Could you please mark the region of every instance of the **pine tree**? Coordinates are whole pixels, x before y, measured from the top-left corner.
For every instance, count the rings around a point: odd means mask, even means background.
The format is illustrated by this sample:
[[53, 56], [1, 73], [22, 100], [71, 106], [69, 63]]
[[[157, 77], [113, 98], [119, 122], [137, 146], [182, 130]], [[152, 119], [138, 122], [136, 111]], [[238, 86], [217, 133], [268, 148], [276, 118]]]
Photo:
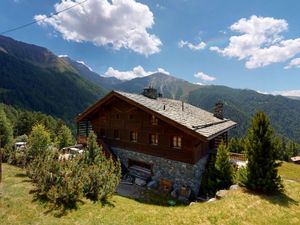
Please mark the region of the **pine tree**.
[[88, 137], [87, 153], [85, 159], [86, 163], [89, 165], [96, 163], [98, 161], [102, 161], [102, 160], [104, 156], [102, 151], [98, 145], [97, 141], [97, 137], [95, 133], [91, 131]]
[[74, 140], [70, 129], [65, 125], [62, 125], [58, 132], [57, 142], [57, 146], [60, 150], [61, 149], [64, 147], [70, 146], [70, 145], [74, 144]]
[[33, 127], [28, 139], [29, 145], [29, 149], [28, 154], [29, 158], [33, 158], [40, 154], [42, 154], [47, 150], [51, 143], [50, 133], [46, 130], [45, 126], [41, 124], [38, 124]]
[[218, 189], [222, 189], [227, 188], [232, 184], [233, 180], [233, 169], [231, 164], [229, 161], [229, 151], [227, 146], [222, 142], [218, 147], [218, 149], [216, 159], [215, 166], [217, 173], [217, 181]]
[[278, 168], [281, 164], [275, 161], [278, 155], [275, 141], [273, 136], [273, 132], [268, 117], [262, 112], [257, 112], [252, 121], [252, 125], [248, 131], [247, 142], [246, 146], [248, 162], [247, 167], [247, 180], [245, 185], [250, 189], [261, 192], [268, 193], [279, 191], [283, 188], [280, 176], [278, 174]]
[[13, 138], [13, 129], [11, 123], [7, 117], [4, 111], [2, 110], [0, 110], [0, 148], [4, 147], [12, 142]]

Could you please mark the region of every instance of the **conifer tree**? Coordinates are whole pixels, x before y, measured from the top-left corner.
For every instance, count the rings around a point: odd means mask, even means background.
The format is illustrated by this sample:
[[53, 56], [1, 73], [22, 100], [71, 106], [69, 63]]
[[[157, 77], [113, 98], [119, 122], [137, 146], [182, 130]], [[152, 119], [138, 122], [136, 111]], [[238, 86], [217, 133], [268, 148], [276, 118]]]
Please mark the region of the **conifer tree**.
[[232, 184], [233, 178], [233, 169], [231, 164], [229, 161], [229, 151], [227, 146], [222, 142], [218, 147], [218, 149], [216, 159], [215, 166], [217, 173], [217, 184], [219, 189], [222, 189], [227, 188]]
[[57, 143], [57, 147], [60, 149], [65, 147], [70, 146], [75, 143], [74, 142], [74, 141], [71, 130], [65, 125], [62, 125], [58, 132]]
[[40, 154], [44, 153], [47, 150], [51, 143], [50, 133], [46, 130], [45, 126], [41, 124], [38, 124], [33, 127], [28, 139], [29, 145], [28, 157], [33, 158]]
[[280, 176], [278, 174], [278, 168], [281, 164], [275, 161], [278, 155], [275, 140], [273, 136], [273, 131], [270, 124], [269, 120], [266, 115], [262, 112], [257, 112], [252, 121], [252, 125], [248, 131], [247, 142], [246, 146], [248, 162], [247, 167], [247, 180], [245, 185], [250, 189], [261, 192], [268, 193], [279, 191], [283, 188]]
[[7, 117], [4, 111], [2, 110], [0, 110], [0, 148], [2, 148], [6, 146], [6, 145], [11, 143], [13, 139], [13, 129], [11, 123]]

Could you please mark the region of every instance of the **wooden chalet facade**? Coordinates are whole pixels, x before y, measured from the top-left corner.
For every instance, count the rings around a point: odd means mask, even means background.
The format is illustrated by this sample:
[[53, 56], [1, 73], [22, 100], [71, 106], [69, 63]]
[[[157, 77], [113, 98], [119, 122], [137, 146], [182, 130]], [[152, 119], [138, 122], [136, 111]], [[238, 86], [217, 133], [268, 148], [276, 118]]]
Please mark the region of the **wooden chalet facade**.
[[[186, 183], [196, 191], [199, 187], [200, 178], [205, 166], [206, 157], [210, 149], [214, 149], [221, 139], [227, 141], [227, 131], [235, 126], [235, 122], [223, 118], [220, 106], [215, 111], [215, 115], [183, 102], [159, 97], [158, 96], [155, 89], [147, 88], [141, 95], [116, 91], [111, 92], [77, 117], [77, 130], [79, 143], [85, 143], [88, 133], [92, 130], [96, 133], [100, 143], [104, 145], [106, 150], [119, 157], [125, 166], [129, 167], [135, 164], [150, 169], [154, 179], [168, 179], [179, 185]], [[184, 177], [190, 177], [188, 182], [185, 182]], [[198, 179], [195, 186], [193, 179]]]

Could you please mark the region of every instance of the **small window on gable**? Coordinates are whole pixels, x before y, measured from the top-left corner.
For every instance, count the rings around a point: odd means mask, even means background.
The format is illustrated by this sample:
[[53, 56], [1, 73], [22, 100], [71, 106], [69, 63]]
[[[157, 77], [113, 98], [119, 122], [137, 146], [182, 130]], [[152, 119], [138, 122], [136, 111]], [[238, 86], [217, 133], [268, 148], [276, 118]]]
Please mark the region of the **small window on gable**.
[[119, 130], [118, 129], [114, 129], [114, 139], [119, 140], [120, 138], [119, 134]]
[[119, 114], [116, 114], [115, 117], [117, 119], [119, 119], [120, 115], [119, 117]]
[[149, 143], [152, 145], [158, 145], [158, 134], [150, 134], [149, 137]]
[[138, 137], [138, 133], [135, 131], [130, 131], [130, 141], [133, 142], [137, 142]]
[[150, 121], [152, 125], [157, 125], [158, 123], [158, 118], [156, 116], [152, 115], [151, 116]]
[[176, 148], [182, 148], [182, 138], [179, 136], [172, 136], [171, 141], [171, 147]]
[[100, 135], [101, 137], [105, 137], [105, 130], [106, 129], [102, 128], [100, 130]]
[[129, 116], [130, 121], [131, 119], [132, 121], [134, 117], [131, 113]]

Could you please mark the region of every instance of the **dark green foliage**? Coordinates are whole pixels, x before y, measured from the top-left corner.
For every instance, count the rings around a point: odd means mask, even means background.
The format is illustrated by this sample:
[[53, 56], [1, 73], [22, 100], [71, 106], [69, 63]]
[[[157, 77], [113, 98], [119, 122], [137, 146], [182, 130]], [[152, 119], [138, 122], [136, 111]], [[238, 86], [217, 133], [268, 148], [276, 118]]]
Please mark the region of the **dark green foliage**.
[[212, 112], [214, 108], [214, 104], [219, 101], [224, 102], [224, 111], [225, 117], [236, 121], [238, 124], [237, 128], [230, 131], [231, 135], [241, 137], [245, 135], [251, 123], [251, 118], [255, 113], [258, 110], [265, 112], [268, 116], [277, 134], [287, 137], [292, 140], [294, 140], [298, 143], [300, 143], [300, 101], [286, 98], [286, 97], [261, 94], [251, 90], [232, 89], [228, 87], [210, 85], [208, 86], [203, 86], [193, 91], [189, 92], [188, 102], [194, 105]]
[[0, 148], [4, 147], [12, 142], [13, 138], [13, 131], [11, 123], [7, 117], [5, 112], [4, 111], [0, 109]]
[[70, 129], [65, 125], [63, 125], [58, 132], [58, 135], [56, 140], [58, 149], [62, 149], [64, 147], [70, 146], [74, 144], [75, 142], [74, 138], [73, 137]]
[[285, 161], [289, 161], [291, 157], [296, 156], [297, 156], [299, 151], [299, 147], [296, 143], [292, 141], [287, 139], [288, 138], [281, 137], [283, 138], [277, 139], [278, 155], [278, 159], [281, 160]]
[[223, 143], [221, 143], [218, 147], [215, 165], [215, 167], [217, 174], [216, 178], [217, 180], [217, 185], [218, 189], [224, 189], [229, 188], [230, 184], [231, 186], [233, 182], [233, 168], [230, 162], [229, 161], [229, 154], [228, 147]]
[[235, 138], [231, 138], [228, 144], [228, 148], [230, 152], [238, 153], [242, 153], [241, 154], [245, 152], [245, 142], [244, 138], [239, 138], [233, 137]]
[[257, 112], [252, 121], [252, 125], [248, 131], [246, 149], [248, 162], [247, 167], [247, 180], [245, 184], [247, 188], [252, 190], [261, 192], [268, 193], [279, 191], [283, 188], [280, 176], [278, 174], [278, 168], [280, 164], [276, 160], [278, 155], [276, 143], [275, 143], [272, 129], [269, 121], [266, 115], [262, 112]]
[[0, 102], [30, 110], [39, 111], [61, 118], [71, 123], [76, 115], [82, 111], [106, 92], [103, 88], [85, 79], [70, 65], [62, 59], [56, 56], [47, 49], [32, 45], [15, 41], [0, 35], [0, 47], [5, 50], [0, 52], [0, 72], [1, 76], [0, 89]]
[[210, 155], [210, 156], [208, 159], [207, 165], [202, 177], [200, 191], [202, 194], [210, 196], [214, 196], [217, 190], [218, 190], [216, 176], [217, 178], [217, 172], [215, 167], [215, 163], [216, 159], [214, 155]]
[[106, 158], [102, 150], [97, 143], [97, 138], [95, 134], [91, 132], [88, 138], [88, 145], [87, 150], [84, 155], [83, 171], [84, 177], [84, 193], [86, 197], [95, 200], [105, 200], [111, 196], [115, 192], [116, 188], [119, 183], [121, 174], [121, 167], [119, 162], [115, 162], [110, 158]]
[[0, 103], [0, 109], [3, 109], [9, 119], [12, 123], [14, 132], [14, 136], [19, 136], [24, 134], [29, 135], [31, 131], [33, 126], [36, 124], [43, 124], [48, 131], [50, 132], [52, 140], [53, 138], [57, 136], [57, 134], [62, 126], [66, 124], [60, 119], [55, 118], [51, 116], [38, 112], [33, 112], [14, 107], [10, 106]]

